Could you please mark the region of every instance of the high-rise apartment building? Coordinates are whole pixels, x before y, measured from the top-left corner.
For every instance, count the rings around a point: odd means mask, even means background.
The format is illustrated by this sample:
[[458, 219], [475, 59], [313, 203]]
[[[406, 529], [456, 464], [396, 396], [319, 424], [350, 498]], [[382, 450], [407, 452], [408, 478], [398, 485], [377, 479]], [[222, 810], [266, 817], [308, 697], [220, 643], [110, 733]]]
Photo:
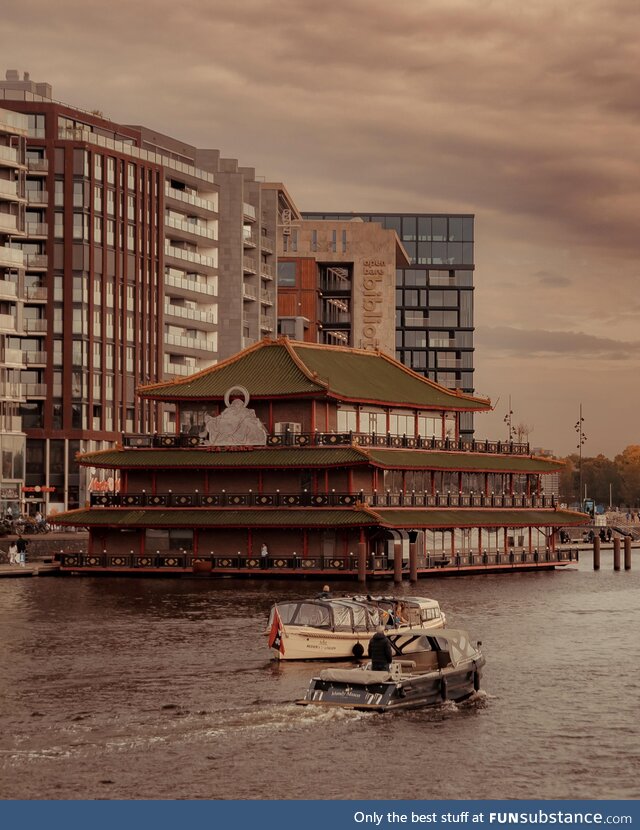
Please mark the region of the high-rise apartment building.
[[[19, 358], [10, 379], [21, 384], [23, 400], [13, 402], [13, 423], [26, 431], [26, 509], [68, 509], [84, 502], [101, 477], [78, 467], [76, 453], [108, 447], [124, 432], [145, 432], [167, 427], [167, 418], [133, 394], [137, 385], [188, 375], [238, 351], [276, 329], [274, 243], [280, 212], [289, 200], [283, 186], [264, 186], [251, 170], [213, 150], [202, 150], [146, 128], [115, 123], [98, 111], [88, 112], [54, 101], [51, 87], [10, 70], [0, 85], [0, 103], [13, 119], [26, 123], [26, 130], [0, 133], [8, 149], [0, 149], [0, 170], [20, 171], [0, 174], [0, 201], [17, 205], [12, 214], [20, 217], [20, 227], [0, 227], [0, 240], [11, 278], [2, 280], [25, 291], [8, 302], [3, 349]], [[24, 155], [22, 167], [18, 163], [20, 141]]]
[[17, 508], [24, 483], [25, 439], [19, 414], [20, 407], [25, 401], [21, 377], [27, 368], [23, 352], [14, 346], [19, 334], [25, 334], [24, 304], [29, 288], [25, 283], [24, 254], [12, 247], [12, 241], [24, 237], [26, 196], [25, 183], [27, 167], [26, 154], [27, 118], [17, 113], [0, 109], [0, 511], [3, 516], [8, 507]]
[[[469, 214], [348, 213], [302, 213], [306, 220], [360, 218], [366, 222], [375, 222], [397, 233], [410, 259], [410, 265], [396, 269], [396, 358], [407, 366], [444, 386], [472, 394], [474, 390], [473, 339], [474, 328], [473, 307], [474, 275], [474, 216]], [[473, 436], [473, 414], [466, 413], [460, 423], [460, 437], [467, 438]]]

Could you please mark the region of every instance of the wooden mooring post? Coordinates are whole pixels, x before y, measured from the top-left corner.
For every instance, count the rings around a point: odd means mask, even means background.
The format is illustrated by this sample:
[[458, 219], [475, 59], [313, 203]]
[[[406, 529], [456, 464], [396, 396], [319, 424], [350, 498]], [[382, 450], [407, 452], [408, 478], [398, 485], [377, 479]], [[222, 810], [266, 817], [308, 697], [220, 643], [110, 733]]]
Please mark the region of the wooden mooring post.
[[402, 542], [396, 541], [394, 544], [394, 583], [398, 584], [402, 583], [403, 550], [402, 546]]
[[593, 570], [600, 570], [600, 539], [596, 536], [593, 541]]
[[613, 538], [613, 567], [614, 571], [620, 571], [620, 566], [621, 558], [620, 556], [621, 552], [621, 548], [620, 537]]
[[627, 535], [624, 539], [624, 570], [631, 570], [631, 537]]

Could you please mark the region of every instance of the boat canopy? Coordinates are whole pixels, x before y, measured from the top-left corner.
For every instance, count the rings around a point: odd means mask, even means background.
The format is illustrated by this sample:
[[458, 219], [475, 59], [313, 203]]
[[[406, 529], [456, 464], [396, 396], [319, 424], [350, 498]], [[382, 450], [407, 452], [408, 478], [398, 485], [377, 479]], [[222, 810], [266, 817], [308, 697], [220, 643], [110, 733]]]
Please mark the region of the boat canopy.
[[423, 636], [419, 646], [423, 646], [425, 651], [431, 649], [435, 651], [445, 652], [449, 654], [451, 665], [456, 666], [465, 661], [476, 658], [478, 652], [476, 646], [472, 643], [467, 632], [463, 630], [443, 629], [435, 633]]
[[[277, 607], [283, 626], [306, 626], [337, 631], [348, 631], [357, 630], [374, 631], [379, 622], [378, 610], [359, 603], [344, 599], [329, 599], [313, 600], [306, 600], [277, 603]], [[269, 625], [274, 617], [272, 608]]]

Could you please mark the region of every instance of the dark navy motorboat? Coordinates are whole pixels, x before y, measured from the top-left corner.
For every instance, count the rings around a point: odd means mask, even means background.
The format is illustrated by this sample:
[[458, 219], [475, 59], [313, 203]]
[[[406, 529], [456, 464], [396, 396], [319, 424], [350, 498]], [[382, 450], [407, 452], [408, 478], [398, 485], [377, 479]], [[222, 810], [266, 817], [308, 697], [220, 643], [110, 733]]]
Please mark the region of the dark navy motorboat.
[[485, 658], [480, 650], [481, 643], [471, 641], [467, 632], [463, 630], [444, 629], [420, 635], [417, 650], [411, 654], [411, 659], [393, 659], [389, 671], [373, 671], [368, 664], [361, 668], [347, 669], [325, 669], [312, 679], [304, 699], [296, 701], [300, 705], [335, 706], [360, 710], [383, 711], [420, 708], [441, 704], [447, 700], [458, 702], [467, 698], [479, 690]]

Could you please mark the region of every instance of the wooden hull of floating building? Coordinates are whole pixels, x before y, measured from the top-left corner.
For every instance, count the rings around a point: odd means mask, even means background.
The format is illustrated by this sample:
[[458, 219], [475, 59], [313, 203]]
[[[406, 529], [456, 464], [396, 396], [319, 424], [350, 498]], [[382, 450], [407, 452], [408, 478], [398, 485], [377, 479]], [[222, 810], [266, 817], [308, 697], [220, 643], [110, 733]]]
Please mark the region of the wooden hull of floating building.
[[561, 462], [531, 456], [527, 445], [459, 440], [459, 413], [488, 410], [490, 402], [444, 389], [380, 353], [279, 340], [265, 340], [228, 360], [191, 377], [139, 389], [171, 430], [148, 435], [127, 435], [116, 449], [80, 455], [79, 462], [98, 471], [94, 478], [115, 483], [111, 489], [96, 489], [87, 508], [49, 517], [57, 525], [89, 528], [88, 552], [60, 554], [62, 571], [140, 575], [162, 574], [389, 578], [550, 568], [572, 561], [574, 555], [556, 548], [556, 531], [588, 522], [585, 515], [561, 509], [542, 493], [542, 476], [558, 471]]

